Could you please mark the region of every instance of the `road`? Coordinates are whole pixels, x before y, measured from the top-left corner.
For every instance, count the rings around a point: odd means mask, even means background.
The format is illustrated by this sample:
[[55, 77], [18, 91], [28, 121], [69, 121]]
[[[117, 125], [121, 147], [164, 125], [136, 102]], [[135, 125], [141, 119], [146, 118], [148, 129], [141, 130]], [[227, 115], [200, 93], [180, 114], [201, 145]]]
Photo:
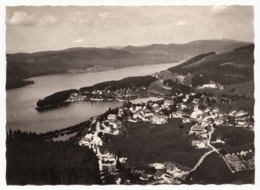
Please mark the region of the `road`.
[[[207, 152], [203, 155], [202, 156], [194, 167], [189, 171], [183, 172], [176, 175], [173, 175], [175, 176], [169, 179], [178, 178], [183, 178], [181, 177], [186, 176], [197, 169], [202, 163], [207, 156], [214, 152], [217, 152], [219, 154], [218, 150], [210, 144], [210, 142], [212, 135], [214, 131], [214, 129], [213, 127], [210, 133], [209, 131], [209, 137], [207, 141], [207, 145], [211, 148], [213, 149]], [[164, 179], [162, 180], [151, 183], [152, 184], [162, 183], [166, 183], [167, 180]]]

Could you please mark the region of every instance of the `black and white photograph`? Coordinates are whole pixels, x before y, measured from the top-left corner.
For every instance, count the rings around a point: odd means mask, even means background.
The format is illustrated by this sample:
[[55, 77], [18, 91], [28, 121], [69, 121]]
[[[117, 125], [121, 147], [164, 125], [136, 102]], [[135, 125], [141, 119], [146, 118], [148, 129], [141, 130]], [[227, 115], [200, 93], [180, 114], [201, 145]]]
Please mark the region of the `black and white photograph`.
[[212, 184], [255, 185], [255, 118], [255, 88], [256, 84], [254, 68], [255, 64], [255, 20], [256, 10], [254, 4], [214, 4], [204, 5], [200, 4], [136, 5], [109, 5], [105, 3], [98, 5], [23, 5], [22, 0], [20, 5], [5, 5], [4, 21], [5, 32], [5, 87], [6, 99], [4, 103], [6, 114], [4, 136], [5, 186], [86, 185], [155, 185], [168, 184], [177, 189], [179, 185], [207, 185]]

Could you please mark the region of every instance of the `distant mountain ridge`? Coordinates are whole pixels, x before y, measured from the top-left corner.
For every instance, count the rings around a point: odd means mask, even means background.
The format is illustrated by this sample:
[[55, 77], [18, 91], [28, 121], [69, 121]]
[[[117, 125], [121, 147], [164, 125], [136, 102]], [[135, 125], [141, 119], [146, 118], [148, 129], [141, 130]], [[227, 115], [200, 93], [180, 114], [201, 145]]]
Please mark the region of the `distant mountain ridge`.
[[155, 54], [153, 53], [160, 54], [170, 55], [174, 56], [179, 59], [185, 59], [190, 58], [196, 55], [224, 49], [234, 49], [243, 46], [251, 44], [247, 42], [243, 42], [232, 40], [201, 40], [197, 41], [193, 41], [185, 44], [175, 44], [171, 43], [167, 45], [161, 44], [154, 44], [146, 46], [139, 47], [133, 46], [127, 46], [121, 49], [127, 51], [131, 53], [142, 54]]
[[146, 46], [134, 47], [136, 46], [128, 46], [121, 48], [117, 46], [105, 48], [90, 48], [78, 47], [55, 51], [46, 51], [31, 53], [24, 53], [6, 54], [7, 64], [7, 77], [6, 88], [9, 89], [25, 85], [24, 79], [36, 76], [46, 75], [60, 73], [65, 73], [72, 69], [76, 69], [86, 71], [90, 68], [96, 66], [102, 66], [108, 68], [119, 68], [140, 65], [157, 64], [175, 62], [188, 59], [198, 54], [225, 49], [232, 49], [247, 45], [250, 43], [231, 40], [230, 41], [224, 40], [201, 40], [183, 44], [170, 44], [166, 45], [162, 44], [154, 44]]

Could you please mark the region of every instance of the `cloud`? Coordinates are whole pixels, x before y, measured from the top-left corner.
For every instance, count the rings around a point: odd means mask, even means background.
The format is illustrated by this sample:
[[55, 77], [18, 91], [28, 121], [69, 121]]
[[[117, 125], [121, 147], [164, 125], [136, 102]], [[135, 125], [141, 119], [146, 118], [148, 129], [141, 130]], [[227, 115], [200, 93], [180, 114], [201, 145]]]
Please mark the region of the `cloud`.
[[104, 18], [110, 15], [111, 14], [107, 12], [103, 12], [102, 14], [102, 12], [98, 14], [99, 17]]
[[79, 24], [88, 24], [92, 23], [90, 21], [89, 15], [85, 14], [87, 13], [83, 13], [79, 11], [77, 12], [69, 13], [66, 18], [68, 21]]
[[236, 16], [240, 15], [247, 16], [253, 16], [253, 6], [249, 6], [235, 5], [231, 6], [219, 5], [213, 5], [211, 9], [212, 14], [215, 15], [225, 15], [230, 14], [228, 15], [235, 14]]
[[50, 15], [45, 15], [41, 17], [38, 21], [37, 26], [42, 26], [53, 25], [58, 23], [58, 21], [54, 16]]
[[34, 25], [39, 26], [43, 26], [57, 24], [58, 22], [58, 20], [53, 16], [49, 14], [47, 15], [43, 15], [37, 18], [37, 17], [35, 14], [29, 15], [25, 12], [17, 11], [15, 11], [10, 19], [7, 19], [6, 22], [7, 25], [16, 25], [27, 26]]
[[211, 9], [212, 13], [214, 14], [218, 14], [224, 12], [228, 9], [228, 7], [223, 5], [213, 5]]
[[82, 39], [78, 39], [73, 42], [75, 43], [81, 43], [85, 41]]
[[11, 25], [26, 25], [24, 26], [32, 25], [36, 24], [37, 20], [36, 22], [35, 15], [29, 15], [25, 12], [17, 11], [15, 11], [12, 16], [11, 18], [6, 21], [6, 24]]
[[188, 22], [186, 21], [180, 21], [176, 24], [179, 26], [186, 26]]

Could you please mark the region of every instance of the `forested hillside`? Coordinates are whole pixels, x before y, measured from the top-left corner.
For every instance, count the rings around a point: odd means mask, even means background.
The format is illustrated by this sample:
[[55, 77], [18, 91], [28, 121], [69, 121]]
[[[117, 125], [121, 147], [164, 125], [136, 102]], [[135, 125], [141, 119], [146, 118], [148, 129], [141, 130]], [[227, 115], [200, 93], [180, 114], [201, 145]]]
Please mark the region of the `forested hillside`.
[[109, 87], [109, 89], [113, 91], [117, 90], [121, 88], [129, 88], [133, 86], [138, 87], [146, 87], [151, 83], [157, 80], [155, 77], [149, 76], [141, 76], [139, 77], [128, 77], [121, 80], [115, 81], [108, 81], [100, 83], [93, 85], [94, 86], [80, 88], [80, 91], [97, 89], [98, 90], [103, 90], [107, 87]]
[[7, 162], [6, 169], [6, 180], [8, 185], [25, 185], [29, 184], [36, 185], [45, 185], [49, 184], [53, 185], [62, 184], [101, 184], [100, 178], [98, 160], [94, 152], [87, 147], [82, 147], [67, 141], [61, 142], [45, 141], [42, 136], [32, 133], [18, 131], [11, 131], [11, 129], [7, 135], [6, 144], [6, 158]]
[[191, 73], [195, 76], [194, 79], [203, 77], [203, 80], [207, 81], [211, 80], [224, 85], [235, 84], [250, 81], [254, 79], [254, 44], [234, 49], [227, 52], [221, 53], [211, 52], [213, 53], [202, 54], [195, 57], [177, 66], [167, 69], [171, 72], [175, 72], [184, 74]]

